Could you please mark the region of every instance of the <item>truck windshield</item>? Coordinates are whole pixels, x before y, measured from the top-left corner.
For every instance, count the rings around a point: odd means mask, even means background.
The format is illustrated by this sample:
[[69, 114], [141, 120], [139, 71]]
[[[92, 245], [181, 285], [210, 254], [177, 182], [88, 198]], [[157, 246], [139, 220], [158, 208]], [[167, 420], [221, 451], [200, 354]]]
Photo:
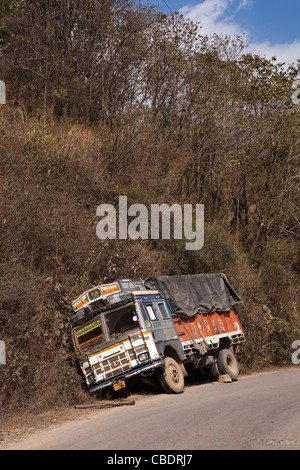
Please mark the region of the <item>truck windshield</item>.
[[101, 322], [99, 318], [95, 318], [94, 320], [85, 324], [78, 328], [76, 332], [78, 345], [81, 350], [85, 350], [89, 348], [94, 344], [104, 342], [104, 337]]
[[125, 306], [109, 312], [105, 314], [105, 319], [108, 332], [110, 338], [115, 337], [122, 333], [131, 329], [138, 326], [137, 316], [133, 304]]

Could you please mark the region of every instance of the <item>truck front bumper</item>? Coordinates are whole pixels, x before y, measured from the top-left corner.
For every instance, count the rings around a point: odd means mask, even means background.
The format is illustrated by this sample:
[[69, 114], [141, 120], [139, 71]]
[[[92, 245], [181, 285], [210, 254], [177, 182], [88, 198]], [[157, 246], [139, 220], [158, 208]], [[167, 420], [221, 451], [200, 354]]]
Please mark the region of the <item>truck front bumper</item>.
[[141, 375], [141, 374], [153, 371], [158, 368], [162, 367], [164, 364], [164, 360], [157, 360], [155, 361], [150, 363], [144, 366], [134, 369], [132, 369], [120, 375], [107, 380], [101, 383], [95, 385], [91, 385], [88, 389], [92, 392], [98, 391], [110, 386], [113, 386], [116, 382], [117, 381], [129, 379], [137, 375]]

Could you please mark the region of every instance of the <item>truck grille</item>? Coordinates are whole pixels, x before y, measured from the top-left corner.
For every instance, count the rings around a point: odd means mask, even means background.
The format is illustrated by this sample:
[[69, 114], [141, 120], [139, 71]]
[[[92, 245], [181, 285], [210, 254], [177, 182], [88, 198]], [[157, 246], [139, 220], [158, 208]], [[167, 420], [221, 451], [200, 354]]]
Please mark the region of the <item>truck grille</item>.
[[104, 373], [105, 378], [121, 373], [129, 369], [130, 367], [130, 363], [128, 358], [127, 357], [125, 352], [121, 352], [123, 353], [118, 353], [111, 356], [106, 359], [102, 362], [102, 366], [104, 369]]
[[[118, 352], [106, 358], [100, 363], [95, 364], [94, 369], [97, 375], [102, 375], [102, 380], [107, 379], [111, 377], [127, 371], [138, 364], [136, 361], [136, 357], [134, 351], [131, 349], [124, 352]], [[146, 346], [142, 345], [134, 349], [138, 356], [141, 352], [145, 352], [145, 347]]]

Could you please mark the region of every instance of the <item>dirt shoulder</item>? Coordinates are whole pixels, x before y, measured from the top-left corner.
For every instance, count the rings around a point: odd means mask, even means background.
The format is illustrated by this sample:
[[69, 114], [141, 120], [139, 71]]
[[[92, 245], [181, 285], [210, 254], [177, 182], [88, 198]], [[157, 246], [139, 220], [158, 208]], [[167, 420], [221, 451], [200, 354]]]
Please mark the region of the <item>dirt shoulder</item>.
[[29, 413], [25, 412], [21, 414], [9, 417], [1, 416], [0, 447], [0, 451], [15, 443], [26, 438], [39, 431], [45, 430], [53, 426], [62, 424], [69, 421], [81, 419], [85, 419], [99, 411], [99, 409], [75, 409], [75, 407], [66, 407], [64, 408], [52, 409], [46, 412], [37, 414]]

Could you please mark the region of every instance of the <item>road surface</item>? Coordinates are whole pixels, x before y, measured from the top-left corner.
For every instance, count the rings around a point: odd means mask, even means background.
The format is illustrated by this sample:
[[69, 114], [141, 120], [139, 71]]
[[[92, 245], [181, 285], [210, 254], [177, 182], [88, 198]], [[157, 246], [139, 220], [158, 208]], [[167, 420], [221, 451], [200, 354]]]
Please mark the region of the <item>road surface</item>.
[[158, 394], [139, 399], [134, 406], [128, 406], [100, 410], [87, 419], [68, 422], [40, 432], [13, 446], [9, 449], [58, 450], [132, 450], [136, 451], [141, 450], [248, 450], [264, 449], [275, 450], [300, 450], [300, 368], [271, 372], [241, 377], [237, 382], [220, 384], [214, 383], [187, 386], [183, 394], [177, 395]]

